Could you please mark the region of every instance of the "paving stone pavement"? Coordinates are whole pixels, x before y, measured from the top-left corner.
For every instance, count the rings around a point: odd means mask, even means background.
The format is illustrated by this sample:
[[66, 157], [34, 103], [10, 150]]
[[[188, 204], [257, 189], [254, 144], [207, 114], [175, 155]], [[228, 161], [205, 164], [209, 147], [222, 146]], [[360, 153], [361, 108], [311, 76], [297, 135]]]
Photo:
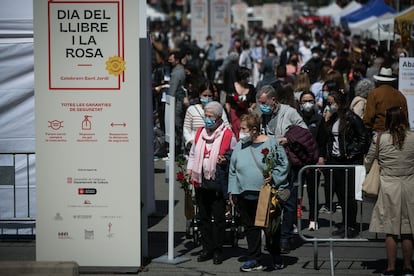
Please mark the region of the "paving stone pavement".
[[[144, 258], [142, 267], [136, 269], [111, 267], [107, 268], [86, 268], [80, 267], [80, 275], [116, 275], [137, 274], [146, 276], [179, 275], [237, 275], [242, 274], [239, 269], [242, 257], [246, 254], [247, 244], [244, 237], [240, 237], [237, 241], [237, 246], [232, 245], [230, 240], [224, 249], [224, 262], [220, 265], [215, 265], [210, 261], [199, 263], [196, 259], [201, 248], [194, 245], [193, 239], [186, 236], [187, 222], [184, 216], [184, 194], [177, 183], [175, 190], [174, 226], [173, 256], [168, 257], [168, 186], [165, 180], [165, 162], [161, 160], [154, 162], [156, 212], [149, 217], [148, 237], [142, 237], [148, 240], [149, 249], [148, 256]], [[383, 238], [367, 231], [372, 204], [365, 204], [359, 207], [364, 209], [363, 216], [358, 216], [358, 221], [362, 221], [359, 238], [364, 241], [352, 241], [318, 242], [316, 246], [313, 242], [305, 241], [298, 235], [292, 240], [292, 251], [282, 256], [287, 267], [283, 270], [273, 271], [269, 269], [257, 272], [250, 272], [246, 274], [259, 275], [265, 273], [274, 273], [278, 275], [377, 275], [386, 267], [386, 260], [385, 247]], [[0, 244], [0, 261], [34, 261], [36, 241], [14, 241], [2, 240]], [[334, 222], [340, 222], [340, 211], [333, 214], [321, 214], [319, 218], [320, 230], [311, 232], [307, 230], [307, 212], [305, 208], [300, 233], [304, 238], [309, 239], [313, 237], [322, 238], [328, 238], [333, 228], [329, 224], [330, 219]], [[263, 264], [270, 264], [270, 257], [264, 249]], [[302, 205], [307, 206], [306, 196]], [[401, 257], [399, 252], [399, 264]]]

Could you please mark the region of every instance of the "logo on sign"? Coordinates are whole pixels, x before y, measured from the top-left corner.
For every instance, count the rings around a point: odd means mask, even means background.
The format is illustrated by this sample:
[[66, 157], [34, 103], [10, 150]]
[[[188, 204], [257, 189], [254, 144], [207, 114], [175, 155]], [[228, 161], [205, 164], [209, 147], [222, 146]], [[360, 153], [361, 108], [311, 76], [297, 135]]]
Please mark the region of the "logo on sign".
[[57, 233], [58, 237], [58, 239], [72, 239], [72, 238], [69, 234], [69, 232], [62, 231]]
[[94, 238], [94, 231], [92, 230], [85, 229], [84, 232], [84, 236], [85, 240], [93, 240]]
[[94, 188], [78, 188], [78, 194], [81, 195], [95, 195], [97, 192], [98, 191]]

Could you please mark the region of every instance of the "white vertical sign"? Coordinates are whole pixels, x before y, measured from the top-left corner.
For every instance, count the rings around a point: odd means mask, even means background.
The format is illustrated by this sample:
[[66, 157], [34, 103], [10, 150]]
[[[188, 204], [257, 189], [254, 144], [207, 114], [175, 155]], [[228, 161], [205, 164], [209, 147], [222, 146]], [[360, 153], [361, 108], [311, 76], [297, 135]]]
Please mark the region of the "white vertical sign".
[[248, 20], [247, 19], [248, 15], [247, 8], [248, 8], [247, 4], [243, 2], [238, 2], [240, 3], [237, 3], [232, 6], [233, 20], [234, 25], [236, 25], [236, 28], [239, 28], [243, 25], [247, 31]]
[[253, 15], [255, 18], [259, 18], [263, 19], [263, 6], [261, 5], [257, 5], [253, 7]]
[[414, 130], [414, 57], [408, 57], [402, 58], [402, 56], [399, 60], [399, 74], [398, 79], [399, 89], [405, 96], [407, 100], [407, 108], [408, 108], [410, 128]]
[[141, 240], [140, 223], [141, 219], [140, 172], [140, 156], [139, 59], [139, 18], [144, 13], [139, 13], [138, 0], [85, 1], [37, 0], [34, 11], [36, 150], [37, 217], [36, 250], [37, 261], [75, 261], [81, 266], [94, 266], [139, 267], [141, 263]]
[[263, 27], [266, 28], [272, 28], [279, 23], [278, 22], [278, 21], [282, 22], [281, 7], [279, 4], [264, 4], [263, 7]]
[[191, 36], [192, 40], [196, 40], [198, 46], [202, 48], [204, 47], [205, 40], [208, 34], [208, 5], [207, 0], [192, 0], [191, 3]]
[[230, 4], [230, 0], [211, 0], [210, 5], [210, 18], [211, 34], [215, 41], [220, 43], [224, 46], [216, 51], [216, 59], [224, 59], [227, 55], [227, 53], [230, 47], [231, 28], [230, 23], [231, 19]]
[[293, 15], [293, 9], [291, 5], [285, 5], [287, 4], [283, 5], [283, 3], [280, 7], [281, 18], [282, 22], [286, 21], [288, 17], [294, 16]]

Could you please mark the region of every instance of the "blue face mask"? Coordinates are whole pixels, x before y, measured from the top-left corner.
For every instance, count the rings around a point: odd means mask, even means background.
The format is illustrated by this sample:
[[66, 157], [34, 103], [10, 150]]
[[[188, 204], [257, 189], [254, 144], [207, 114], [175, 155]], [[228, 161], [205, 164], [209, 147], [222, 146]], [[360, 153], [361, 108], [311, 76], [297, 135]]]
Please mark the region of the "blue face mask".
[[332, 106], [331, 104], [329, 109], [332, 114], [336, 113], [338, 109], [336, 105], [332, 104]]
[[323, 99], [327, 100], [326, 99], [328, 98], [329, 94], [329, 92], [323, 92]]
[[260, 107], [261, 112], [265, 114], [270, 114], [272, 113], [272, 109], [269, 105], [263, 104], [261, 104]]
[[216, 123], [215, 120], [214, 120], [210, 118], [207, 117], [204, 119], [205, 127], [209, 129], [214, 127], [215, 123]]
[[202, 105], [205, 105], [213, 100], [211, 97], [200, 97], [200, 101]]

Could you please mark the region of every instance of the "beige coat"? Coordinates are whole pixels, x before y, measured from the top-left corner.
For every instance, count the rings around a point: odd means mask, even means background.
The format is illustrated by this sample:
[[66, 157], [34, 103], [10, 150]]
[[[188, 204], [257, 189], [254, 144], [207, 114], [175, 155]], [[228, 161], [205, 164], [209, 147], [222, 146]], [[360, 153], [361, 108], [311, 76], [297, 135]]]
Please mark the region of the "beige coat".
[[[381, 136], [379, 151], [379, 164], [381, 168], [381, 185], [379, 195], [373, 211], [369, 230], [373, 232], [399, 235], [400, 234], [414, 234], [414, 132], [408, 132], [402, 151], [392, 145], [392, 139], [389, 133], [385, 132]], [[376, 137], [374, 137], [369, 151], [365, 159], [366, 168], [369, 169], [375, 156], [375, 151]]]
[[355, 96], [350, 105], [350, 109], [362, 119], [365, 111], [365, 108], [367, 100], [364, 98], [359, 96]]

